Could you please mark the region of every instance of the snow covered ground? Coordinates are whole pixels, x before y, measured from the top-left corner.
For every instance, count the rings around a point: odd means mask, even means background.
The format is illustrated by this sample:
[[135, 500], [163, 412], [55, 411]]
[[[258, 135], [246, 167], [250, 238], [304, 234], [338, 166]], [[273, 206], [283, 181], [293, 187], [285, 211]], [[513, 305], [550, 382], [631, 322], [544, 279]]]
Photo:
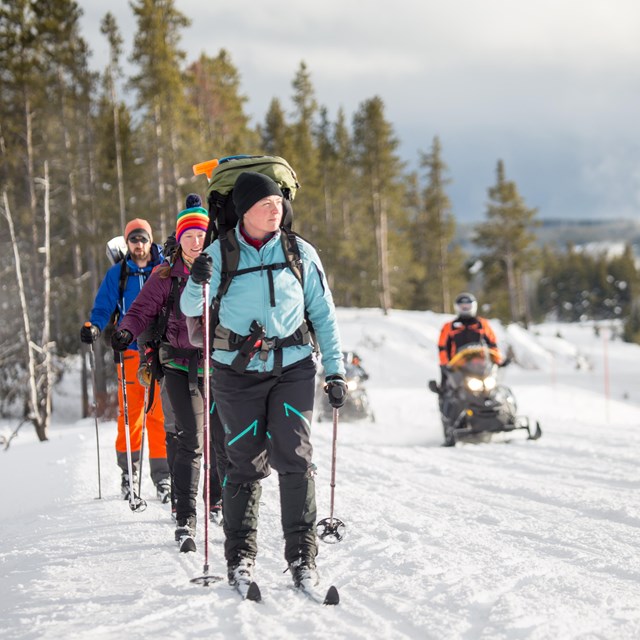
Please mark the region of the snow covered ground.
[[[609, 327], [596, 334], [591, 326], [545, 324], [530, 330], [496, 327], [501, 346], [511, 345], [520, 363], [500, 371], [517, 396], [520, 412], [540, 421], [544, 436], [536, 443], [517, 436], [484, 444], [443, 448], [436, 398], [425, 385], [437, 372], [435, 341], [445, 317], [432, 313], [339, 309], [345, 348], [357, 350], [370, 374], [368, 389], [377, 422], [339, 423], [335, 515], [346, 521], [347, 537], [335, 546], [322, 544], [318, 564], [323, 580], [340, 588], [341, 605], [322, 608], [294, 592], [283, 561], [276, 479], [264, 482], [256, 576], [265, 598], [261, 604], [242, 602], [224, 581], [205, 588], [189, 582], [203, 572], [202, 528], [198, 553], [181, 557], [176, 548], [168, 509], [154, 500], [148, 476], [142, 486], [149, 508], [134, 514], [119, 497], [119, 476], [113, 451], [115, 423], [100, 423], [103, 499], [97, 500], [96, 438], [93, 419], [79, 419], [78, 378], [70, 375], [60, 391], [49, 443], [36, 443], [32, 427], [24, 427], [0, 460], [0, 638], [225, 638], [266, 639], [301, 638], [363, 639], [635, 639], [640, 637], [640, 395], [637, 380], [639, 347], [612, 340]], [[331, 424], [314, 424], [319, 518], [329, 516]], [[212, 529], [210, 547], [211, 573], [223, 575], [222, 530]], [[0, 432], [7, 434], [12, 425], [3, 421]]]

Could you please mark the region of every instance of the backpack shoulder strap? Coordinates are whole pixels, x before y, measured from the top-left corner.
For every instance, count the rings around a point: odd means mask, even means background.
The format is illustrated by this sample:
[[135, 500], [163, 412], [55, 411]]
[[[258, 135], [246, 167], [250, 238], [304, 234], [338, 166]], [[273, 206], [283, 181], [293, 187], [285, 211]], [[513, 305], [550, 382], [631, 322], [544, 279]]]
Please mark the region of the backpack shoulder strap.
[[171, 276], [171, 287], [164, 311], [160, 317], [157, 327], [160, 338], [164, 339], [165, 334], [169, 318], [172, 308], [173, 308], [176, 318], [180, 319], [182, 316], [179, 303], [179, 289], [180, 283], [183, 279], [177, 276]]
[[285, 228], [281, 228], [281, 243], [287, 264], [303, 288], [304, 288], [304, 274], [303, 265], [301, 257], [297, 234], [289, 229]]
[[240, 257], [240, 250], [235, 233], [235, 229], [229, 229], [224, 235], [220, 236], [221, 266], [221, 278], [217, 293], [215, 298], [219, 301], [222, 296], [226, 294], [233, 278], [237, 274]]
[[120, 311], [118, 305], [123, 298], [129, 273], [127, 266], [127, 257], [125, 256], [121, 261], [121, 265], [118, 283], [118, 296], [115, 308], [108, 323], [115, 325], [117, 324], [120, 316]]
[[[299, 282], [304, 294], [304, 270], [298, 240], [299, 236], [289, 228], [281, 228], [281, 241], [286, 260], [289, 267]], [[316, 354], [320, 351], [317, 342], [314, 328], [305, 305], [304, 316], [309, 332], [313, 349]]]

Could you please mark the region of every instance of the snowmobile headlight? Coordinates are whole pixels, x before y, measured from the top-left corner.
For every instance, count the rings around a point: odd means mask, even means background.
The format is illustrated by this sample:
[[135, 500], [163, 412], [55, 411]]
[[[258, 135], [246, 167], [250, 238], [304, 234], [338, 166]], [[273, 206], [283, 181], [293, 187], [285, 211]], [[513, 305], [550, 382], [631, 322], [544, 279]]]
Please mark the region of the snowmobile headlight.
[[349, 391], [353, 391], [357, 389], [358, 388], [358, 384], [357, 380], [348, 380], [347, 383], [347, 388]]
[[484, 386], [485, 390], [490, 391], [492, 391], [496, 386], [496, 378], [492, 376], [490, 376], [484, 379]]
[[477, 392], [483, 390], [483, 381], [478, 378], [471, 377], [466, 380], [467, 387], [473, 392]]

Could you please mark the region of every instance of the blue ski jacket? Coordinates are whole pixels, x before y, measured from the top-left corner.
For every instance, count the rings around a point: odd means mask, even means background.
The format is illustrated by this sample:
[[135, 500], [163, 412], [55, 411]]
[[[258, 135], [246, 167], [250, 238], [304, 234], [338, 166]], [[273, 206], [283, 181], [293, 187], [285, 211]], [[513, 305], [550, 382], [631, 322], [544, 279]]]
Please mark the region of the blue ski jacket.
[[[287, 267], [273, 271], [273, 291], [270, 290], [269, 270], [259, 270], [234, 276], [228, 290], [221, 300], [218, 324], [240, 336], [249, 336], [251, 323], [256, 320], [263, 326], [266, 338], [285, 338], [295, 333], [305, 319], [305, 309], [312, 324], [322, 357], [322, 362], [326, 375], [345, 373], [334, 303], [319, 256], [314, 248], [302, 238], [298, 239], [304, 277], [304, 290], [293, 272]], [[259, 250], [247, 243], [237, 225], [235, 231], [240, 251], [238, 270], [287, 262], [278, 231]], [[187, 316], [201, 316], [203, 308], [203, 288], [189, 278], [181, 297], [180, 307]], [[212, 256], [213, 270], [209, 293], [209, 305], [217, 292], [221, 277], [221, 242], [217, 240], [206, 248], [205, 252]], [[312, 344], [298, 344], [282, 348], [282, 366], [286, 367], [308, 357], [312, 352]], [[274, 353], [270, 350], [266, 360], [262, 360], [257, 352], [251, 359], [246, 370], [266, 372], [274, 370]], [[214, 348], [213, 360], [230, 366], [238, 352]], [[273, 296], [275, 306], [270, 305]]]
[[[90, 322], [103, 331], [108, 324], [112, 314], [117, 307], [119, 311], [118, 325], [139, 293], [154, 267], [163, 262], [162, 247], [153, 243], [151, 251], [151, 259], [145, 267], [139, 267], [127, 255], [126, 262], [127, 276], [123, 295], [120, 297], [119, 288], [122, 265], [120, 261], [109, 268], [98, 290], [91, 313]], [[129, 350], [137, 350], [137, 345], [135, 341], [129, 346]]]

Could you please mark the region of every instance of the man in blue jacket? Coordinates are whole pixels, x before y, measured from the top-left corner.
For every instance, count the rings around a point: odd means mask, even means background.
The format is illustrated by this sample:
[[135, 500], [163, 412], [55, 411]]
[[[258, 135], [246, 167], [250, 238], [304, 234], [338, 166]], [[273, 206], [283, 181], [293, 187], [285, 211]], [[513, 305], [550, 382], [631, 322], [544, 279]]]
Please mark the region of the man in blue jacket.
[[[239, 250], [237, 274], [219, 304], [219, 322], [214, 335], [212, 383], [214, 400], [224, 427], [228, 461], [223, 497], [225, 548], [229, 582], [233, 585], [252, 582], [257, 547], [258, 510], [261, 493], [260, 480], [269, 475], [271, 465], [278, 471], [285, 556], [295, 584], [318, 582], [315, 560], [317, 549], [315, 528], [316, 508], [310, 425], [313, 411], [316, 371], [305, 313], [312, 324], [321, 353], [328, 388], [335, 407], [342, 406], [346, 393], [341, 345], [332, 296], [317, 251], [308, 243], [297, 237], [304, 277], [302, 285], [288, 266], [282, 241], [283, 196], [277, 184], [266, 175], [245, 171], [238, 177], [233, 190], [233, 201], [239, 222], [234, 231]], [[201, 316], [203, 307], [203, 283], [210, 281], [209, 303], [218, 290], [221, 278], [221, 243], [218, 239], [195, 260], [181, 300], [181, 308], [187, 316]]]
[[[153, 243], [151, 227], [147, 221], [139, 218], [131, 221], [126, 225], [124, 233], [128, 251], [124, 259], [111, 267], [107, 272], [97, 292], [90, 318], [90, 325], [84, 325], [81, 330], [81, 340], [88, 344], [93, 343], [110, 322], [115, 311], [118, 324], [132, 304], [154, 267], [163, 261], [160, 245]], [[131, 449], [134, 471], [133, 486], [137, 488], [137, 480], [142, 429], [145, 405], [145, 388], [138, 379], [139, 357], [137, 343], [133, 342], [123, 354], [126, 386]], [[157, 489], [158, 498], [166, 503], [170, 498], [170, 475], [166, 455], [164, 420], [159, 389], [155, 389], [153, 406], [147, 414], [146, 424], [149, 446], [150, 475]], [[118, 385], [119, 413], [117, 422], [116, 455], [118, 465], [122, 471], [121, 492], [124, 499], [129, 500], [129, 485], [121, 378], [121, 369], [118, 364]]]

